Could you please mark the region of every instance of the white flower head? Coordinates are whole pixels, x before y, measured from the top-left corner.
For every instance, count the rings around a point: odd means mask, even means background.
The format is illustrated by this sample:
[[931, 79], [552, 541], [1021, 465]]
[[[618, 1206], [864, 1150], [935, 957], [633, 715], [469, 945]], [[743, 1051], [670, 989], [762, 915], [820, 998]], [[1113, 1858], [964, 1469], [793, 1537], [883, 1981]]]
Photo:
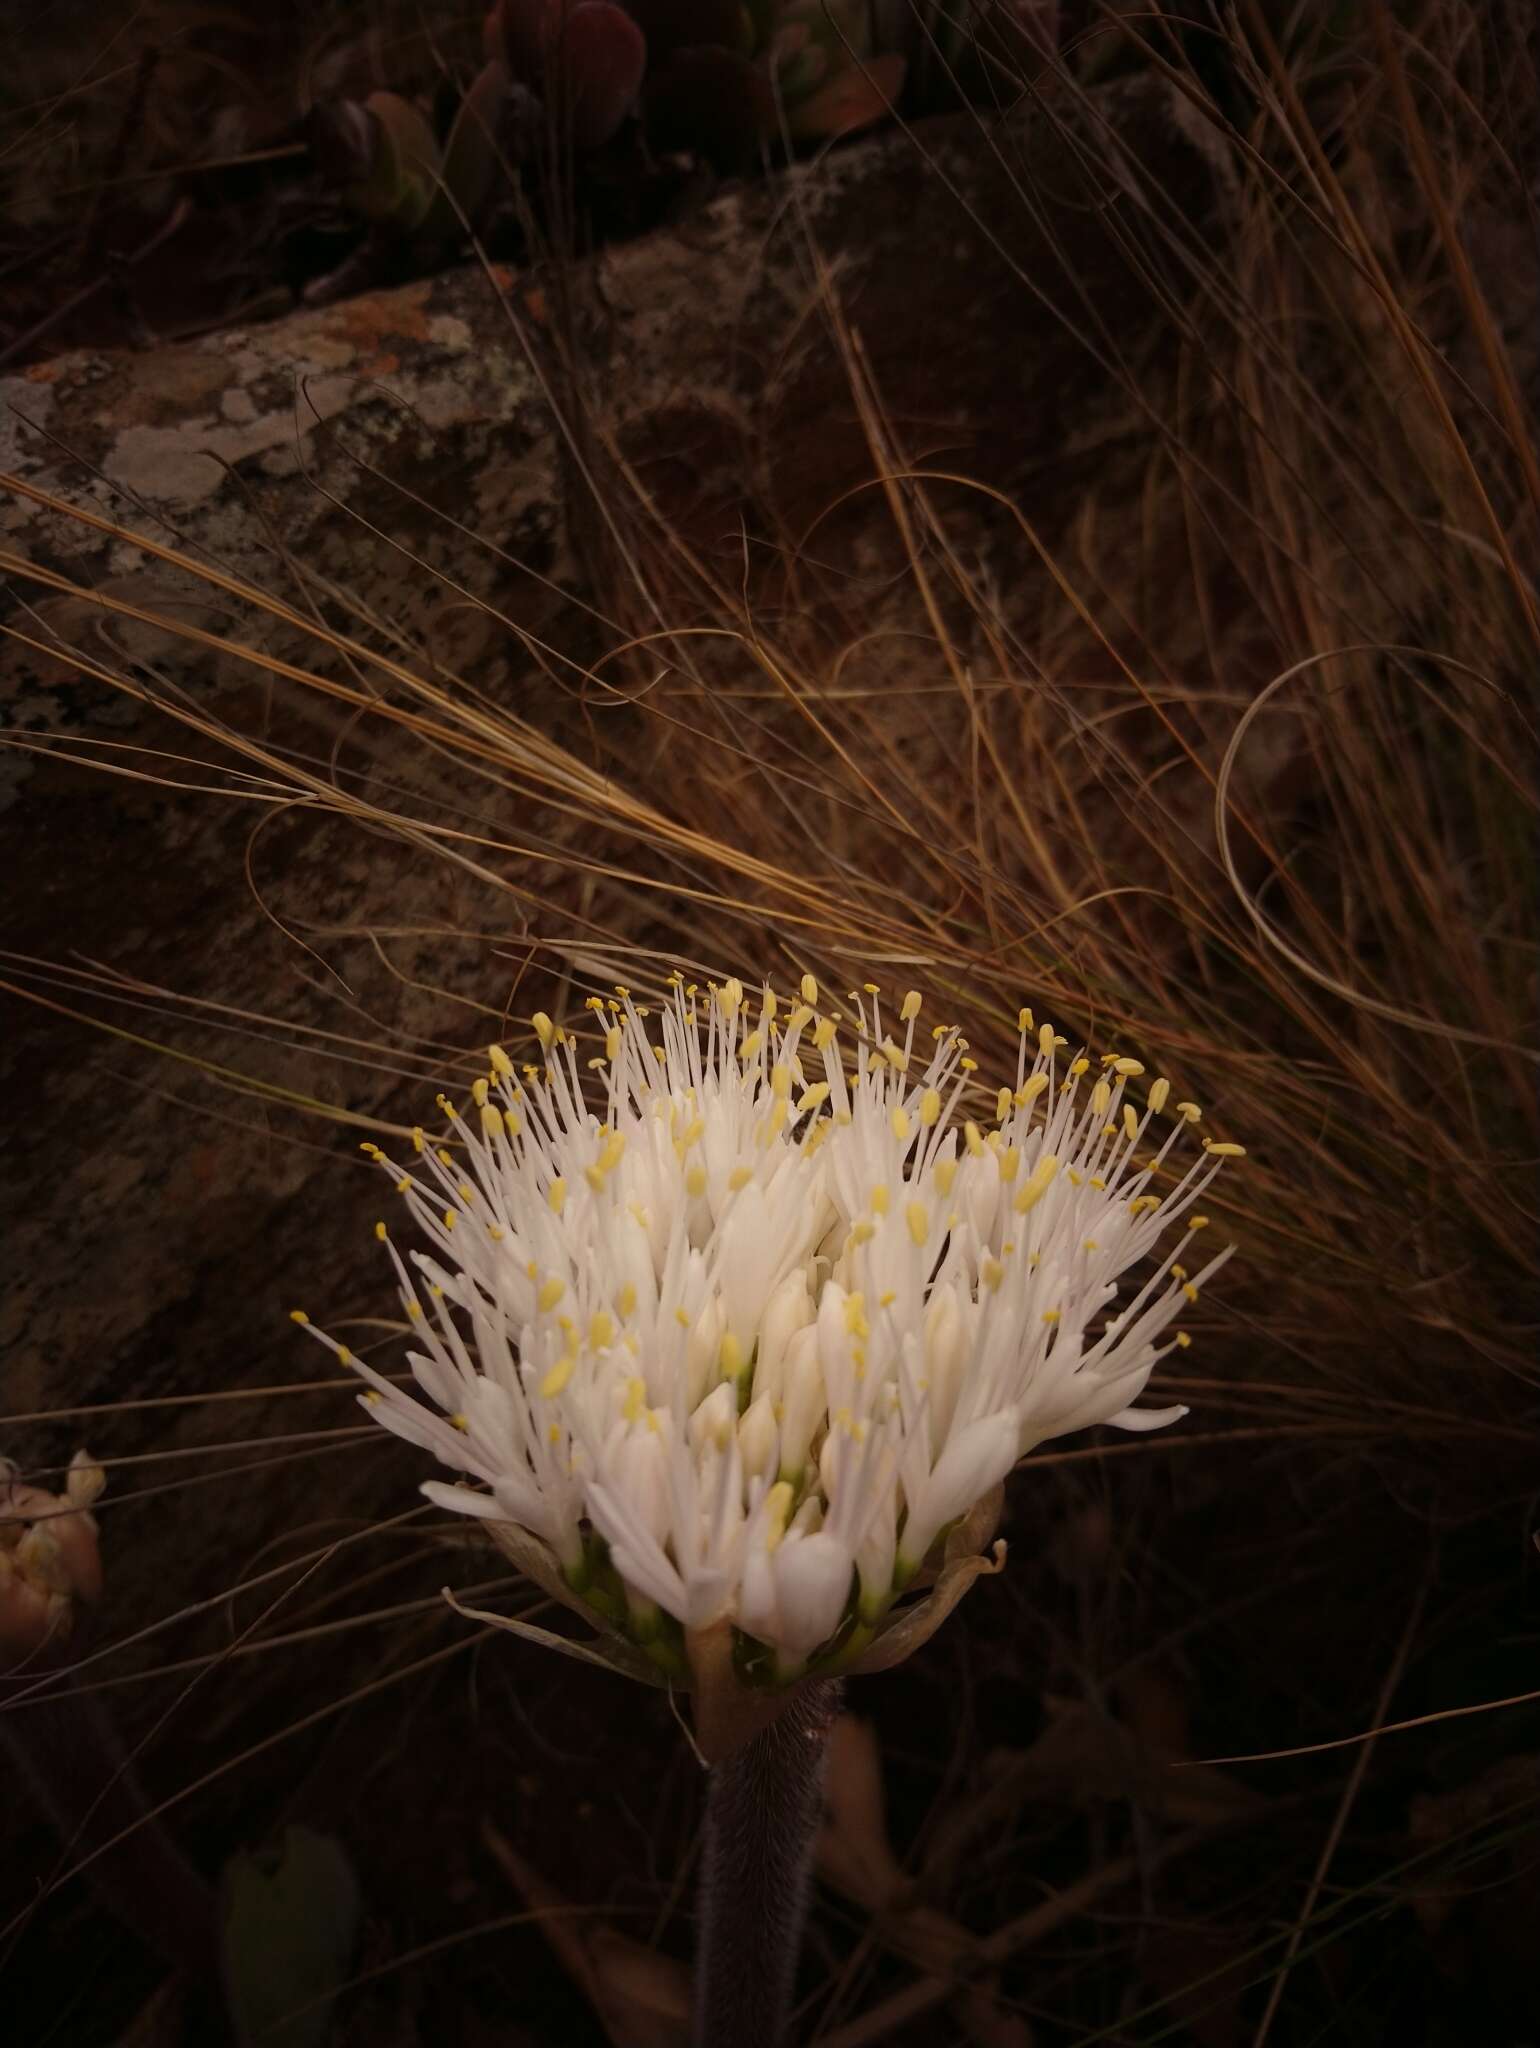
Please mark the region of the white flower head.
[[778, 1680], [851, 1663], [953, 1529], [1037, 1443], [1095, 1423], [1155, 1429], [1186, 1411], [1134, 1407], [1157, 1361], [1185, 1336], [1170, 1325], [1230, 1253], [1186, 1264], [1205, 1222], [1196, 1205], [1236, 1145], [1190, 1145], [1197, 1105], [1167, 1106], [1168, 1084], [1112, 1053], [1097, 1066], [1024, 1010], [1014, 1084], [999, 1088], [992, 1119], [969, 1114], [979, 1087], [965, 1041], [950, 1027], [917, 1036], [921, 997], [910, 991], [890, 1029], [871, 985], [830, 1015], [808, 976], [794, 1005], [730, 981], [701, 990], [676, 976], [661, 1007], [594, 997], [595, 1045], [535, 1016], [544, 1062], [518, 1070], [500, 1047], [463, 1110], [441, 1097], [442, 1141], [417, 1132], [407, 1165], [365, 1146], [392, 1179], [426, 1245], [403, 1259], [380, 1223], [416, 1344], [409, 1356], [420, 1399], [313, 1331], [369, 1382], [363, 1399], [378, 1420], [465, 1478], [423, 1487], [438, 1505], [518, 1527], [553, 1554], [569, 1588], [666, 1670], [681, 1671], [689, 1634], [730, 1623], [747, 1674]]

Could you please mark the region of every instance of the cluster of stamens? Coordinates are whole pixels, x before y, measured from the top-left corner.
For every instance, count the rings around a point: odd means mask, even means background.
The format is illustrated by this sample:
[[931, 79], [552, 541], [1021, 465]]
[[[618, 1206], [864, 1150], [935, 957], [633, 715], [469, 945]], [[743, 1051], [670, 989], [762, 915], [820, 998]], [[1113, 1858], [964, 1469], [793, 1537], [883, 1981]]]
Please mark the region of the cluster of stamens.
[[[1196, 1205], [1236, 1145], [1201, 1141], [1180, 1177], [1167, 1164], [1202, 1114], [1155, 1078], [1136, 1100], [1141, 1063], [1110, 1053], [1095, 1063], [1023, 1009], [1014, 1083], [998, 1088], [992, 1123], [967, 1113], [982, 1093], [965, 1039], [951, 1026], [921, 1034], [919, 993], [905, 994], [891, 1031], [871, 983], [829, 1015], [809, 975], [790, 1005], [766, 991], [752, 1004], [737, 979], [702, 990], [675, 975], [662, 1005], [592, 997], [593, 1037], [534, 1018], [542, 1059], [521, 1069], [497, 1046], [463, 1108], [441, 1095], [442, 1137], [415, 1130], [407, 1165], [368, 1143], [429, 1245], [404, 1259], [380, 1223], [415, 1343], [409, 1362], [423, 1401], [314, 1329], [369, 1384], [363, 1398], [381, 1422], [475, 1483], [424, 1485], [439, 1505], [517, 1525], [547, 1544], [574, 1588], [667, 1667], [678, 1662], [680, 1632], [732, 1620], [752, 1661], [782, 1679], [853, 1653], [945, 1534], [1036, 1443], [1097, 1422], [1152, 1429], [1185, 1411], [1134, 1408], [1178, 1314], [1228, 1256], [1228, 1247], [1194, 1268], [1169, 1255], [1173, 1225], [1194, 1241], [1208, 1223]], [[1143, 1275], [1121, 1299], [1119, 1278], [1137, 1266]]]

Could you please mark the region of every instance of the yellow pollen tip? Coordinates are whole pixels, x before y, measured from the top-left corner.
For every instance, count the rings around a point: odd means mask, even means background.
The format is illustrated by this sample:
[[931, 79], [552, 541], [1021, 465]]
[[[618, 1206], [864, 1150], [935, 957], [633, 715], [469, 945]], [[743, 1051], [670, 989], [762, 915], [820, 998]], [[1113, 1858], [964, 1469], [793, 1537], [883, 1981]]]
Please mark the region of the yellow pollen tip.
[[1174, 1342], [1180, 1348], [1185, 1349], [1190, 1347], [1192, 1340], [1189, 1334], [1184, 1331], [1176, 1331], [1174, 1335]]
[[1111, 1091], [1105, 1080], [1099, 1080], [1092, 1091], [1090, 1101], [1093, 1114], [1098, 1117], [1105, 1116], [1110, 1105]]
[[388, 1235], [386, 1226], [383, 1221], [377, 1221], [374, 1227], [374, 1233], [378, 1241], [385, 1241]]
[[1205, 1143], [1205, 1149], [1211, 1157], [1227, 1158], [1245, 1157], [1245, 1147], [1237, 1143], [1229, 1142], [1214, 1142], [1210, 1141]]
[[484, 1135], [491, 1137], [503, 1135], [505, 1126], [502, 1113], [495, 1105], [483, 1104], [481, 1110], [481, 1122]]
[[1025, 1108], [1049, 1087], [1049, 1082], [1046, 1073], [1039, 1072], [1029, 1077], [1015, 1093], [1012, 1099], [1017, 1108]]
[[310, 1321], [308, 1313], [301, 1309], [290, 1310], [290, 1320], [300, 1326], [307, 1326]]
[[980, 1270], [985, 1285], [992, 1291], [997, 1291], [1002, 1284], [1005, 1270], [1001, 1262], [992, 1256], [988, 1256], [982, 1262]]
[[704, 1167], [698, 1164], [690, 1168], [685, 1177], [685, 1186], [687, 1194], [693, 1199], [704, 1195], [707, 1185], [707, 1175]]
[[923, 1128], [932, 1128], [939, 1120], [941, 1109], [941, 1096], [937, 1089], [930, 1087], [923, 1092], [919, 1108], [919, 1120]]
[[1026, 1214], [1040, 1201], [1052, 1182], [1058, 1170], [1059, 1163], [1056, 1155], [1048, 1154], [1043, 1156], [1015, 1198], [1013, 1206], [1017, 1214]]
[[1045, 1057], [1050, 1056], [1054, 1049], [1055, 1035], [1051, 1026], [1046, 1023], [1039, 1029], [1038, 1038], [1040, 1053]]
[[882, 1215], [888, 1212], [890, 1200], [890, 1192], [887, 1184], [879, 1183], [872, 1188], [869, 1200], [871, 1209], [875, 1214]]
[[502, 1078], [511, 1078], [514, 1072], [514, 1066], [507, 1052], [501, 1045], [494, 1043], [487, 1048], [489, 1060], [495, 1072]]
[[558, 1276], [552, 1275], [542, 1284], [537, 1299], [538, 1307], [541, 1313], [549, 1312], [561, 1301], [566, 1291], [565, 1281]]
[[1112, 1064], [1113, 1071], [1117, 1074], [1124, 1077], [1134, 1077], [1141, 1076], [1145, 1070], [1143, 1064], [1136, 1059], [1128, 1058], [1118, 1058]]
[[1200, 1106], [1196, 1103], [1191, 1101], [1184, 1101], [1177, 1104], [1177, 1113], [1190, 1123], [1196, 1123], [1201, 1121], [1202, 1113]]
[[1123, 1124], [1125, 1137], [1131, 1143], [1138, 1137], [1138, 1119], [1134, 1108], [1130, 1105], [1125, 1103], [1123, 1110]]
[[354, 1361], [354, 1356], [348, 1346], [339, 1344], [336, 1348], [336, 1355], [340, 1363], [344, 1365], [351, 1365]]
[[909, 1117], [901, 1105], [895, 1105], [890, 1116], [890, 1126], [895, 1139], [902, 1142], [908, 1139], [911, 1127]]
[[907, 1205], [906, 1218], [910, 1237], [916, 1248], [923, 1248], [927, 1240], [929, 1232], [929, 1217], [925, 1205], [918, 1201], [912, 1201]]
[[1018, 1013], [1018, 1028], [1021, 1033], [1026, 1034], [1031, 1032], [1034, 1028], [1033, 1012], [1030, 1008], [1023, 1006]]
[[904, 996], [900, 1009], [900, 1017], [903, 1022], [910, 1022], [918, 1018], [922, 1005], [922, 996], [918, 990], [910, 989]]
[[447, 1208], [443, 1213], [443, 1223], [446, 1230], [453, 1230], [457, 1221], [457, 1212], [452, 1208]]
[[938, 1191], [944, 1198], [950, 1195], [955, 1180], [958, 1163], [955, 1158], [948, 1158], [937, 1163], [934, 1173], [935, 1183]]
[[575, 1368], [576, 1360], [574, 1354], [566, 1353], [549, 1369], [540, 1382], [539, 1392], [542, 1398], [551, 1399], [559, 1395], [567, 1385]]
[[1151, 1083], [1148, 1095], [1148, 1103], [1152, 1113], [1159, 1114], [1164, 1108], [1169, 1095], [1169, 1081], [1162, 1076]]
[[816, 1004], [818, 1000], [818, 985], [814, 976], [810, 973], [804, 973], [799, 984], [799, 992], [804, 1002], [811, 1006]]
[[1090, 1065], [1089, 1059], [1083, 1056], [1069, 1064], [1068, 1073], [1071, 1078], [1079, 1078], [1089, 1071]]
[[836, 1035], [837, 1027], [833, 1019], [825, 1017], [819, 1019], [814, 1032], [814, 1045], [816, 1050], [825, 1051], [831, 1046]]
[[1189, 1218], [1186, 1226], [1189, 1231], [1196, 1231], [1208, 1227], [1210, 1220], [1206, 1215], [1194, 1215]]
[[1196, 1303], [1199, 1297], [1197, 1287], [1192, 1282], [1185, 1282], [1182, 1287], [1181, 1292], [1190, 1303]]
[[971, 1120], [964, 1124], [964, 1137], [970, 1155], [977, 1157], [983, 1152], [984, 1146], [979, 1126]]

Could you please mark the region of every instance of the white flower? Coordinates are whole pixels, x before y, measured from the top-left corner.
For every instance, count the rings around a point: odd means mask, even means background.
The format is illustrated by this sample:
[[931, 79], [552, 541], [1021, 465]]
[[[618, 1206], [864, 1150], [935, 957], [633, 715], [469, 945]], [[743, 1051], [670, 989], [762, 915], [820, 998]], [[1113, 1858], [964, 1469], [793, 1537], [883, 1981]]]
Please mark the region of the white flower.
[[1228, 1255], [1228, 1248], [1192, 1272], [1169, 1258], [1172, 1226], [1201, 1231], [1200, 1195], [1238, 1146], [1205, 1143], [1179, 1175], [1166, 1164], [1200, 1114], [1189, 1102], [1166, 1116], [1166, 1081], [1132, 1099], [1139, 1062], [1107, 1054], [1098, 1069], [1023, 1011], [1015, 1084], [999, 1089], [992, 1122], [967, 1116], [975, 1066], [956, 1030], [938, 1029], [917, 1049], [918, 993], [904, 997], [895, 1038], [869, 985], [848, 1016], [818, 1014], [810, 976], [789, 1012], [767, 991], [753, 1011], [736, 979], [702, 994], [676, 977], [660, 1011], [618, 994], [589, 1002], [602, 1054], [537, 1015], [544, 1065], [517, 1071], [499, 1047], [465, 1114], [442, 1096], [443, 1141], [418, 1133], [406, 1168], [365, 1146], [394, 1180], [428, 1246], [402, 1260], [381, 1224], [417, 1346], [408, 1354], [422, 1401], [314, 1331], [370, 1383], [363, 1398], [380, 1421], [475, 1483], [424, 1486], [438, 1505], [519, 1525], [551, 1547], [571, 1584], [667, 1667], [679, 1660], [679, 1632], [730, 1621], [788, 1677], [873, 1629], [943, 1536], [1038, 1442], [1095, 1423], [1153, 1429], [1186, 1411], [1134, 1409], [1177, 1314]]

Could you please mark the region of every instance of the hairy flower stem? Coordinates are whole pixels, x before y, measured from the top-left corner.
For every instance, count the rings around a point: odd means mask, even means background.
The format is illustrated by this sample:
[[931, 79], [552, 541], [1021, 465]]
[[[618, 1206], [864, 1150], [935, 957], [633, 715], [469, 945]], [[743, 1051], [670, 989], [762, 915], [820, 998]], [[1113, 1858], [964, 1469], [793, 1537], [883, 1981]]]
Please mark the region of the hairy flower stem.
[[821, 1811], [821, 1788], [828, 1736], [839, 1709], [841, 1686], [837, 1678], [806, 1681], [777, 1721], [709, 1773], [694, 2020], [694, 2048], [783, 2048], [804, 1918], [814, 1842]]
[[126, 1829], [125, 1839], [90, 1861], [84, 1873], [104, 1906], [172, 1966], [209, 1979], [218, 1969], [218, 1918], [215, 1892], [190, 1864], [161, 1821], [154, 1814], [98, 1695], [68, 1684], [43, 1701], [0, 1714], [0, 1752], [8, 1751], [18, 1768], [18, 1775], [57, 1827], [71, 1866]]

